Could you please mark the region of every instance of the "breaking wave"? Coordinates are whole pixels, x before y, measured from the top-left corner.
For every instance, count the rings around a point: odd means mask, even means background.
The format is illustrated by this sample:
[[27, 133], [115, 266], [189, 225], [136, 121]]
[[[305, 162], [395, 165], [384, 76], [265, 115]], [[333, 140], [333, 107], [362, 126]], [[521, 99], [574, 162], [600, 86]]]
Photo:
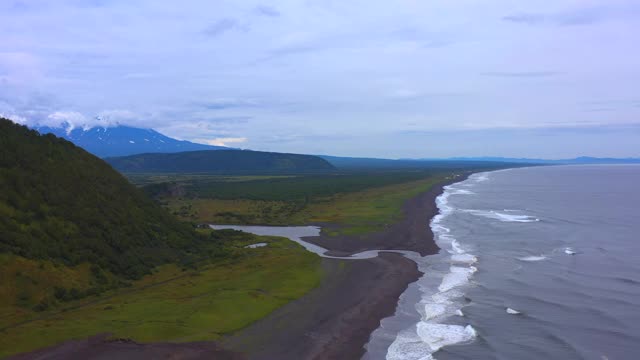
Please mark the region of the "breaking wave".
[[546, 260], [548, 258], [545, 256], [541, 255], [539, 256], [534, 256], [518, 257], [518, 260], [531, 262], [540, 261]]
[[532, 216], [527, 215], [515, 214], [507, 214], [499, 212], [492, 210], [462, 210], [471, 214], [497, 220], [504, 222], [520, 222], [524, 223], [533, 222], [537, 222], [541, 220], [537, 218]]
[[[427, 360], [434, 359], [433, 354], [445, 346], [473, 341], [477, 337], [476, 330], [470, 325], [461, 325], [450, 323], [446, 321], [456, 315], [458, 320], [464, 316], [461, 308], [465, 305], [464, 296], [464, 289], [470, 282], [477, 269], [471, 265], [478, 261], [476, 256], [468, 252], [468, 249], [450, 234], [450, 229], [440, 223], [455, 210], [448, 202], [450, 195], [470, 195], [474, 192], [457, 188], [455, 184], [444, 187], [444, 193], [435, 199], [440, 211], [432, 220], [430, 225], [434, 234], [435, 239], [439, 247], [446, 251], [449, 255], [446, 261], [450, 263], [448, 270], [438, 273], [432, 269], [421, 269], [426, 274], [418, 283], [429, 277], [437, 276], [441, 279], [438, 287], [428, 286], [419, 286], [421, 299], [415, 307], [422, 316], [416, 325], [399, 333], [387, 351], [386, 360]], [[483, 181], [488, 178], [486, 174], [477, 174], [470, 177], [470, 181]]]

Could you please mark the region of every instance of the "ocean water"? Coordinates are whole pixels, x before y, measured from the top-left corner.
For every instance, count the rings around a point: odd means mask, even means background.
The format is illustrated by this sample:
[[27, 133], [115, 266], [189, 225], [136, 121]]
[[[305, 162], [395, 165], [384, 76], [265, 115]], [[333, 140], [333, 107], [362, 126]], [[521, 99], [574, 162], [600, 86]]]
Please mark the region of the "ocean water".
[[562, 166], [521, 168], [472, 175], [468, 180], [452, 185], [437, 199], [440, 213], [430, 224], [442, 249], [439, 255], [413, 258], [425, 274], [404, 293], [394, 316], [384, 319], [380, 328], [372, 334], [364, 359], [412, 360], [487, 359], [640, 359], [640, 165], [600, 165], [596, 166]]

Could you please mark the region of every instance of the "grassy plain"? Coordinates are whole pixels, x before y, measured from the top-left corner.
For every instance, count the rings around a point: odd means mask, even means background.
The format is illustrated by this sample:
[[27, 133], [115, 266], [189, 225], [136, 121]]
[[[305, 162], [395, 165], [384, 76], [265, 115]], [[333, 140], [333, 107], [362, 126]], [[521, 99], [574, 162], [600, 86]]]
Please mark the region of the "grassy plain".
[[302, 217], [299, 221], [315, 223], [332, 223], [340, 226], [325, 229], [327, 235], [349, 235], [364, 234], [378, 231], [402, 218], [402, 207], [405, 201], [423, 192], [427, 191], [434, 185], [443, 180], [444, 176], [433, 175], [421, 180], [375, 188], [357, 192], [335, 195], [329, 198], [312, 203], [301, 213]]
[[172, 182], [190, 182], [195, 180], [198, 181], [211, 181], [232, 182], [237, 181], [241, 182], [246, 181], [286, 178], [296, 177], [292, 175], [247, 175], [235, 176], [227, 175], [197, 174], [175, 173], [169, 174], [147, 173], [130, 173], [125, 176], [133, 183], [137, 185], [145, 185]]
[[[301, 246], [285, 238], [253, 236], [232, 242], [237, 255], [232, 259], [190, 270], [182, 269], [174, 265], [164, 265], [152, 274], [133, 283], [131, 287], [112, 291], [101, 296], [61, 304], [52, 310], [38, 313], [27, 310], [15, 302], [19, 293], [32, 287], [15, 282], [0, 285], [1, 299], [14, 299], [13, 303], [3, 302], [0, 312], [0, 357], [36, 349], [70, 339], [84, 338], [95, 334], [108, 332], [119, 338], [130, 338], [140, 342], [167, 341], [181, 342], [214, 339], [244, 327], [290, 301], [301, 296], [319, 284], [322, 274], [319, 257], [304, 250]], [[18, 257], [2, 255], [2, 277], [17, 273], [27, 281], [45, 282], [48, 276], [70, 276], [69, 282], [81, 286], [87, 271], [82, 266], [68, 271], [63, 267], [49, 275], [43, 273], [56, 267], [52, 264], [41, 265]], [[265, 241], [269, 246], [246, 250], [245, 245]]]
[[202, 178], [187, 179], [169, 184], [158, 184], [145, 188], [175, 215], [186, 221], [202, 223], [276, 225], [300, 225], [312, 223], [330, 223], [337, 225], [323, 230], [328, 235], [364, 234], [377, 231], [398, 220], [402, 215], [402, 206], [406, 200], [427, 190], [450, 174], [443, 172], [437, 173], [414, 171], [410, 172], [369, 174], [353, 174], [337, 176], [310, 176], [281, 179], [253, 179], [239, 183], [227, 184]]

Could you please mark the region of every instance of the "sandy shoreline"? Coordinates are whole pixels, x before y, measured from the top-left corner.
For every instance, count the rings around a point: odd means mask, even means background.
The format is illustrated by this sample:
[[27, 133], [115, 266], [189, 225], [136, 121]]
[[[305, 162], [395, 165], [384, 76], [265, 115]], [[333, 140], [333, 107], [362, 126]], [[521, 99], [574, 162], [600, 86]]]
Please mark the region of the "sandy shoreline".
[[397, 299], [405, 290], [408, 284], [418, 279], [420, 274], [415, 263], [397, 254], [383, 254], [379, 257], [365, 260], [350, 261], [330, 259], [323, 259], [323, 266], [327, 274], [321, 285], [305, 296], [290, 303], [235, 335], [222, 342], [223, 347], [238, 351], [248, 351], [247, 355], [251, 359], [357, 359], [364, 354], [364, 346], [373, 330], [379, 326], [379, 320], [392, 314], [395, 310]]
[[389, 226], [384, 230], [378, 233], [355, 236], [330, 236], [308, 237], [303, 239], [330, 250], [326, 255], [345, 256], [368, 250], [408, 250], [417, 252], [422, 256], [436, 254], [439, 250], [434, 240], [432, 230], [428, 225], [430, 220], [439, 212], [435, 199], [443, 192], [443, 188], [450, 184], [465, 180], [464, 175], [456, 178], [444, 181], [435, 185], [429, 190], [406, 201], [402, 208], [403, 214], [402, 220]]
[[[382, 319], [394, 314], [400, 296], [410, 284], [418, 280], [422, 274], [413, 261], [394, 253], [381, 253], [379, 257], [363, 260], [346, 260], [322, 259], [327, 274], [322, 284], [310, 293], [291, 303], [222, 342], [223, 346], [231, 350], [244, 351], [251, 349], [247, 354], [250, 359], [356, 359], [362, 358], [371, 333], [378, 328]], [[428, 221], [440, 212], [435, 201], [446, 185], [465, 180], [466, 176], [461, 176], [438, 183], [428, 191], [408, 200], [403, 207], [404, 219], [379, 233], [364, 236], [308, 237], [304, 240], [331, 250], [327, 255], [345, 256], [368, 250], [409, 250], [417, 252], [423, 256], [438, 253], [438, 249]]]
[[[322, 265], [326, 274], [320, 286], [301, 298], [293, 301], [246, 328], [216, 343], [210, 342], [175, 344], [165, 343], [138, 344], [130, 342], [111, 342], [97, 336], [87, 340], [69, 341], [46, 349], [10, 358], [24, 360], [90, 359], [121, 358], [125, 359], [156, 358], [204, 359], [359, 359], [363, 354], [371, 333], [378, 328], [382, 319], [394, 314], [399, 297], [411, 283], [419, 279], [422, 274], [414, 262], [398, 254], [382, 253], [379, 257], [363, 260], [342, 260], [322, 258]], [[434, 186], [428, 191], [408, 200], [403, 207], [404, 219], [378, 233], [364, 236], [312, 237], [303, 239], [331, 250], [328, 255], [348, 255], [368, 250], [410, 250], [425, 255], [434, 254], [439, 251], [428, 223], [439, 212], [434, 199], [441, 194], [445, 185], [465, 180], [463, 176], [448, 180]]]

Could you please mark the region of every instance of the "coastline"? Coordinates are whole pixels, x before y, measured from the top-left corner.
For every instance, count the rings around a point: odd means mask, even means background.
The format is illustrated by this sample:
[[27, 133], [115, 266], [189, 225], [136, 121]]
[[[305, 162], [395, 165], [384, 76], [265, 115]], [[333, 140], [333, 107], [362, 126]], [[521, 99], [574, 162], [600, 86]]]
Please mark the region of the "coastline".
[[404, 292], [409, 284], [417, 280], [421, 275], [414, 262], [398, 254], [387, 253], [371, 259], [354, 261], [331, 259], [323, 259], [323, 266], [327, 274], [320, 286], [301, 298], [293, 301], [261, 320], [222, 341], [221, 346], [233, 351], [244, 351], [251, 349], [247, 354], [250, 359], [358, 359], [365, 353], [364, 346], [368, 341], [370, 335], [379, 325], [381, 319], [394, 313], [399, 296]]
[[[253, 359], [354, 359], [361, 358], [372, 333], [379, 327], [382, 319], [394, 315], [400, 297], [408, 287], [423, 275], [415, 262], [399, 254], [391, 253], [380, 253], [377, 257], [369, 259], [347, 260], [322, 258], [322, 264], [326, 275], [318, 287], [302, 297], [294, 300], [247, 327], [218, 341], [205, 343], [158, 343], [138, 344], [127, 341], [124, 347], [122, 342], [110, 341], [103, 337], [69, 341], [41, 350], [12, 357], [16, 359], [60, 359], [75, 358], [94, 359], [115, 356], [122, 358], [147, 358], [157, 356], [179, 356], [183, 359], [239, 359], [247, 357]], [[445, 186], [465, 180], [472, 173], [465, 173], [436, 184], [429, 190], [407, 200], [403, 206], [403, 219], [380, 232], [363, 236], [307, 237], [304, 240], [330, 250], [326, 255], [345, 256], [368, 250], [409, 250], [424, 256], [438, 253], [439, 249], [435, 242], [429, 223], [439, 212], [435, 199], [444, 191]]]
[[[381, 253], [378, 257], [360, 260], [323, 259], [326, 275], [321, 285], [303, 297], [288, 304], [261, 320], [222, 341], [220, 345], [233, 351], [244, 351], [248, 348], [253, 349], [248, 354], [249, 359], [360, 359], [365, 353], [365, 346], [369, 341], [371, 334], [380, 326], [382, 319], [394, 315], [400, 297], [408, 287], [423, 275], [414, 261], [395, 253]], [[422, 256], [435, 254], [439, 252], [429, 222], [440, 212], [435, 199], [443, 193], [445, 186], [466, 180], [472, 173], [466, 173], [438, 183], [427, 191], [407, 200], [403, 207], [403, 219], [378, 233], [363, 236], [305, 237], [305, 241], [330, 249], [325, 255], [346, 256], [366, 250], [404, 250], [415, 251]]]
[[427, 191], [407, 200], [402, 207], [403, 216], [401, 220], [389, 226], [382, 231], [371, 234], [348, 236], [344, 235], [334, 236], [321, 235], [317, 237], [305, 237], [304, 240], [330, 250], [326, 255], [335, 256], [349, 256], [366, 250], [404, 250], [413, 251], [423, 256], [435, 254], [440, 250], [435, 242], [433, 233], [429, 225], [430, 221], [440, 212], [435, 200], [443, 192], [445, 186], [466, 180], [471, 174], [465, 173], [450, 179], [445, 180], [435, 185]]

